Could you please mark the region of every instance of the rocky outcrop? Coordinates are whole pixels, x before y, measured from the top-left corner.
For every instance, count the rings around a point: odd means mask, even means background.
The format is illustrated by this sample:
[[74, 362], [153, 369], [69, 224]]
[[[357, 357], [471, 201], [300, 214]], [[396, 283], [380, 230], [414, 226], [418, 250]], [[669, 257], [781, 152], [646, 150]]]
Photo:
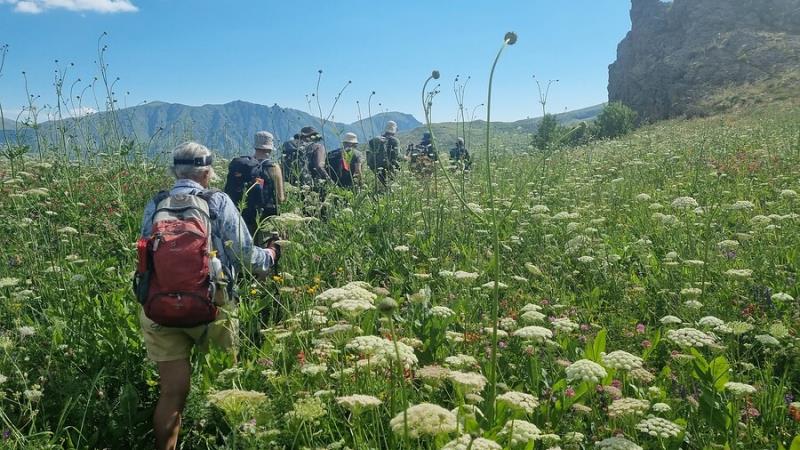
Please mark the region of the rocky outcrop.
[[609, 66], [609, 101], [621, 101], [635, 110], [646, 120], [656, 120], [682, 115], [703, 114], [704, 99], [721, 89], [780, 77], [787, 72], [800, 70], [800, 0], [675, 0], [671, 2], [656, 0], [632, 0], [631, 17], [632, 29], [618, 46], [616, 62]]

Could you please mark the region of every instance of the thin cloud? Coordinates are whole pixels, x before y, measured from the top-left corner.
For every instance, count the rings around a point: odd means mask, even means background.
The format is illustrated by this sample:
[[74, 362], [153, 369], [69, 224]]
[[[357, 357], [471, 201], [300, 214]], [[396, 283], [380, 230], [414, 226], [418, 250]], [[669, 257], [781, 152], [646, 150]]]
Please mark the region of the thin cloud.
[[14, 11], [19, 13], [32, 14], [39, 14], [49, 10], [61, 9], [76, 12], [92, 12], [108, 14], [114, 13], [135, 12], [139, 9], [129, 0], [0, 0], [0, 3], [8, 3], [14, 6]]

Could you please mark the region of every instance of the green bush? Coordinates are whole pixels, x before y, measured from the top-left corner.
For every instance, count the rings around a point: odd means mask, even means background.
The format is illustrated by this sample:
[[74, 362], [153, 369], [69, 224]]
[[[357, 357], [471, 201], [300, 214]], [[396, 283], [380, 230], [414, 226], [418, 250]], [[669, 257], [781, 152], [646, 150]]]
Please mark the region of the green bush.
[[612, 102], [605, 106], [605, 107], [596, 120], [597, 129], [599, 138], [615, 138], [626, 134], [634, 130], [637, 124], [638, 114], [629, 107], [619, 102]]
[[536, 148], [542, 150], [549, 149], [560, 144], [560, 141], [566, 132], [565, 128], [559, 124], [555, 116], [551, 114], [545, 114], [539, 124], [533, 143]]

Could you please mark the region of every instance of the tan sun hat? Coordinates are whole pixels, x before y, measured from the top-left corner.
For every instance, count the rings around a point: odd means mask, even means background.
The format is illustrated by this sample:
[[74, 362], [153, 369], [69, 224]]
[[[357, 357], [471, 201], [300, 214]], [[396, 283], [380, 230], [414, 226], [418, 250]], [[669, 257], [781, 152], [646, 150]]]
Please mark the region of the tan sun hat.
[[386, 133], [390, 133], [395, 134], [397, 131], [397, 125], [395, 121], [388, 121], [386, 124], [384, 132]]
[[254, 149], [256, 150], [269, 151], [274, 150], [274, 138], [272, 134], [266, 131], [259, 131], [255, 133], [254, 140]]
[[344, 134], [342, 141], [344, 143], [358, 144], [358, 139], [356, 134], [351, 132], [349, 132]]

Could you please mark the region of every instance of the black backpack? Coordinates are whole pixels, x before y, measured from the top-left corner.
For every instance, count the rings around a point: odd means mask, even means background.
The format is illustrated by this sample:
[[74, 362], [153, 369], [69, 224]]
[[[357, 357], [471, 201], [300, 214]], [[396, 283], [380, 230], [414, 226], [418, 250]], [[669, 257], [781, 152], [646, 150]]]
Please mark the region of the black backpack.
[[294, 185], [311, 184], [312, 178], [309, 166], [310, 162], [308, 153], [311, 147], [309, 143], [294, 140], [285, 143], [282, 152], [282, 167], [284, 180]]
[[255, 231], [258, 217], [278, 216], [278, 209], [275, 184], [270, 175], [268, 170], [275, 165], [270, 160], [258, 160], [250, 156], [243, 156], [233, 159], [230, 163], [224, 191], [231, 198], [235, 205], [239, 207], [246, 193], [242, 215], [251, 233]]
[[342, 187], [349, 187], [353, 185], [353, 180], [352, 169], [349, 161], [347, 168], [345, 166], [344, 153], [340, 148], [327, 154], [326, 161], [326, 169], [331, 179], [337, 184]]
[[388, 147], [388, 139], [384, 136], [378, 136], [371, 139], [368, 144], [367, 159], [367, 163], [371, 170], [375, 171], [379, 168], [389, 169], [392, 163]]

